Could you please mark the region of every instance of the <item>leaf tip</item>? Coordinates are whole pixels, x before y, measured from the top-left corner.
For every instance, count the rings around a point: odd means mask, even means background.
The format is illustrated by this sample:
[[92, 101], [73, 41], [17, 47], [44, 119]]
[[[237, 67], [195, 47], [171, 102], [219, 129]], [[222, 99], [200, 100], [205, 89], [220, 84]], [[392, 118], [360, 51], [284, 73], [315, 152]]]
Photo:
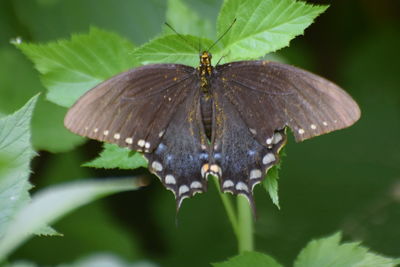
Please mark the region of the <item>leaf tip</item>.
[[10, 44], [12, 44], [16, 46], [18, 46], [23, 43], [22, 37], [18, 36], [17, 37], [10, 39]]

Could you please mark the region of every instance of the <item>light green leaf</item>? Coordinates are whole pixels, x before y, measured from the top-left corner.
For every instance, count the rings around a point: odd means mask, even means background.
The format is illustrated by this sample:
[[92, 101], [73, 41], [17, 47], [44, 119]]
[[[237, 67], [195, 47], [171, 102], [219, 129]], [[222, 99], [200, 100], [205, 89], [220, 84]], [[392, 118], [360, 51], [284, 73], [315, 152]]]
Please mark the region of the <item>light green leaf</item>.
[[133, 151], [126, 148], [121, 148], [114, 144], [104, 143], [104, 150], [101, 152], [99, 157], [82, 165], [87, 167], [104, 168], [108, 169], [110, 168], [131, 169], [135, 169], [141, 167], [147, 167], [147, 160], [138, 152]]
[[278, 165], [273, 166], [268, 172], [266, 177], [263, 181], [262, 183], [264, 187], [269, 194], [273, 203], [280, 209], [279, 200], [278, 189], [278, 185], [279, 173], [281, 166], [283, 157], [286, 156], [284, 148], [283, 147], [279, 153], [279, 157], [280, 159]]
[[133, 45], [129, 42], [116, 34], [100, 30], [95, 28], [91, 28], [89, 34], [77, 34], [72, 36], [70, 40], [63, 40], [46, 44], [27, 44], [23, 42], [17, 45], [23, 52], [29, 58], [33, 61], [38, 71], [42, 74], [41, 78], [43, 83], [48, 90], [47, 98], [51, 101], [61, 106], [68, 107], [72, 105], [82, 94], [102, 81], [118, 73], [129, 69], [136, 65], [131, 54], [134, 49]]
[[281, 165], [276, 165], [271, 168], [268, 172], [267, 177], [264, 179], [263, 184], [264, 188], [266, 189], [269, 194], [274, 205], [275, 205], [280, 209], [279, 201], [278, 188], [279, 170], [279, 166]]
[[256, 59], [263, 56], [268, 53], [272, 52], [289, 45], [290, 40], [298, 35], [303, 34], [305, 28], [309, 26], [317, 16], [326, 10], [328, 6], [316, 6], [303, 2], [292, 0], [225, 0], [217, 22], [217, 35], [220, 36], [230, 26], [236, 17], [236, 22], [226, 35], [221, 41], [224, 46], [224, 51], [218, 51], [218, 55], [227, 55], [223, 60], [230, 61], [244, 59]]
[[142, 64], [159, 63], [178, 63], [193, 66], [197, 66], [199, 63], [199, 53], [198, 48], [200, 43], [200, 47], [209, 47], [213, 42], [210, 40], [188, 35], [182, 35], [183, 39], [177, 35], [168, 35], [156, 38], [140, 47], [134, 51], [133, 56], [137, 58]]
[[[166, 15], [166, 20], [174, 29], [177, 33], [182, 34], [190, 34], [198, 36], [203, 37], [213, 38], [212, 33], [213, 32], [212, 27], [210, 21], [204, 18], [202, 19], [199, 18], [198, 14], [191, 9], [181, 0], [169, 0]], [[165, 26], [165, 32], [172, 34], [175, 34], [172, 30]]]
[[239, 255], [232, 258], [227, 261], [219, 263], [213, 263], [212, 265], [215, 267], [241, 267], [245, 266], [260, 267], [282, 267], [282, 265], [280, 264], [274, 259], [270, 256], [265, 254], [253, 251], [251, 252], [245, 252]]
[[159, 266], [155, 264], [147, 261], [144, 261], [132, 263], [128, 263], [115, 255], [109, 254], [94, 254], [81, 259], [76, 262], [72, 264], [63, 264], [58, 266], [61, 267], [156, 267]]
[[30, 126], [32, 115], [38, 96], [35, 96], [25, 104], [26, 105], [13, 114], [0, 119], [0, 157], [1, 161], [0, 174], [0, 241], [4, 237], [6, 229], [9, 227], [13, 219], [21, 208], [28, 203], [30, 199], [28, 190], [32, 187], [28, 180], [30, 173], [30, 161], [35, 154], [30, 143], [31, 134], [30, 133]]
[[62, 234], [56, 231], [56, 230], [49, 226], [44, 226], [36, 231], [35, 234], [39, 236], [62, 236]]
[[[5, 66], [0, 73], [0, 112], [6, 113], [10, 113], [23, 105], [34, 95], [46, 90], [40, 82], [39, 78], [30, 61], [15, 48], [11, 47], [9, 48], [0, 49], [0, 61]], [[46, 150], [52, 152], [64, 152], [81, 143], [85, 140], [69, 132], [63, 125], [63, 120], [66, 109], [50, 102], [46, 100], [43, 94], [38, 98], [32, 120], [32, 143], [35, 150]], [[18, 73], [19, 77], [23, 77], [23, 79], [15, 79], [15, 73]]]
[[366, 247], [361, 246], [359, 242], [340, 243], [341, 237], [341, 233], [337, 233], [329, 237], [311, 241], [301, 252], [297, 258], [294, 265], [296, 267], [337, 267], [391, 267], [396, 265], [393, 259], [379, 255], [369, 251]]
[[141, 179], [125, 178], [114, 178], [116, 179], [82, 181], [51, 187], [41, 191], [33, 196], [32, 202], [22, 208], [14, 217], [10, 225], [4, 235], [0, 240], [0, 262], [6, 258], [11, 252], [27, 239], [35, 232], [43, 228], [46, 224], [50, 224], [71, 211], [94, 200], [107, 195], [118, 192], [136, 189], [142, 185]]

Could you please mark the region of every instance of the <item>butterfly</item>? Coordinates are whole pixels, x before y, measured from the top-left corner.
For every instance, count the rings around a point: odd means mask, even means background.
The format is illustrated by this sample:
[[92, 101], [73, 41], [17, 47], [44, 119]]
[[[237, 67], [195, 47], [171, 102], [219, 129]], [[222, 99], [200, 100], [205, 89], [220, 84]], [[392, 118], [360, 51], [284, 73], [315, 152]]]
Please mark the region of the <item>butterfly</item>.
[[82, 96], [69, 110], [65, 118], [65, 126], [74, 133], [93, 139], [111, 143], [141, 152], [148, 161], [149, 169], [160, 178], [165, 187], [173, 192], [179, 209], [183, 200], [207, 189], [207, 179], [210, 174], [218, 177], [221, 191], [245, 195], [254, 208], [253, 188], [266, 177], [267, 170], [279, 162], [279, 151], [286, 142], [286, 127], [291, 129], [297, 142], [319, 135], [350, 126], [360, 118], [360, 110], [356, 102], [342, 89], [328, 80], [296, 67], [281, 63], [262, 60], [254, 61], [242, 61], [213, 66], [211, 62], [212, 56], [209, 52], [205, 51], [200, 54], [200, 65], [196, 68], [179, 64], [155, 64], [138, 67], [119, 74], [101, 83]]

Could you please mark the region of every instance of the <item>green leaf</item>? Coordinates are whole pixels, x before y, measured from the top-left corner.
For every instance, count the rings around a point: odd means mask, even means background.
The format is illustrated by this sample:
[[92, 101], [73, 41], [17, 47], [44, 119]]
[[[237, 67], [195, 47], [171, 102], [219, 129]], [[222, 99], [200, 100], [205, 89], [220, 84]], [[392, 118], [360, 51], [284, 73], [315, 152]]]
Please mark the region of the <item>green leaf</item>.
[[[32, 96], [40, 92], [44, 92], [46, 90], [40, 82], [39, 78], [30, 61], [15, 48], [11, 47], [10, 48], [0, 49], [0, 61], [5, 66], [0, 73], [0, 112], [9, 113], [24, 105]], [[50, 102], [46, 100], [44, 94], [39, 97], [33, 114], [32, 123], [32, 144], [36, 150], [46, 150], [52, 152], [64, 152], [81, 143], [85, 140], [84, 139], [69, 132], [63, 125], [63, 120], [66, 109]], [[23, 77], [23, 79], [15, 78], [15, 73], [18, 73], [19, 77]]]
[[219, 263], [213, 263], [212, 265], [215, 267], [241, 267], [246, 266], [259, 267], [281, 267], [282, 265], [280, 264], [274, 259], [270, 256], [262, 253], [251, 251], [253, 252], [245, 252], [239, 255], [232, 258], [227, 261]]
[[167, 35], [160, 37], [154, 39], [135, 50], [133, 54], [142, 64], [159, 63], [178, 63], [193, 66], [197, 66], [199, 63], [199, 53], [198, 48], [200, 43], [200, 47], [207, 47], [214, 43], [210, 40], [189, 35], [182, 35], [183, 39], [177, 35]]
[[269, 171], [268, 170], [267, 176], [262, 183], [264, 187], [269, 194], [274, 205], [276, 205], [280, 210], [279, 199], [278, 190], [278, 186], [279, 172], [282, 164], [282, 160], [285, 155], [286, 157], [286, 152], [285, 154], [284, 149], [283, 147], [279, 153], [279, 157], [280, 159], [278, 165], [273, 166]]
[[144, 261], [132, 263], [128, 263], [115, 255], [107, 253], [108, 254], [104, 253], [105, 254], [94, 254], [83, 258], [79, 260], [72, 264], [63, 264], [62, 267], [96, 267], [100, 266], [109, 267], [155, 267], [159, 266], [155, 264], [147, 261]]
[[278, 190], [278, 186], [279, 172], [280, 164], [272, 167], [268, 172], [267, 176], [264, 180], [263, 183], [264, 187], [269, 194], [272, 201], [274, 205], [276, 205], [280, 210], [279, 199]]
[[244, 59], [255, 59], [263, 56], [268, 53], [275, 51], [289, 45], [290, 40], [298, 35], [303, 34], [305, 28], [309, 26], [317, 16], [326, 10], [328, 6], [316, 6], [293, 0], [226, 0], [224, 3], [217, 21], [217, 33], [220, 37], [236, 18], [236, 22], [226, 35], [221, 40], [224, 46], [224, 51], [218, 51], [218, 55], [227, 55], [223, 60], [230, 61]]
[[38, 71], [42, 74], [41, 78], [43, 83], [48, 90], [47, 98], [51, 101], [59, 105], [66, 107], [70, 106], [84, 93], [102, 81], [120, 72], [127, 70], [135, 65], [135, 61], [131, 55], [134, 48], [130, 42], [113, 33], [106, 32], [95, 28], [91, 28], [89, 34], [73, 34], [70, 40], [63, 40], [46, 44], [27, 44], [23, 42], [17, 45], [29, 59], [33, 61]]
[[45, 99], [44, 95], [41, 95], [38, 100], [37, 106], [36, 106], [32, 121], [32, 141], [33, 145], [36, 150], [46, 150], [55, 153], [65, 152], [85, 142], [85, 139], [68, 131], [64, 126], [63, 121], [67, 110]]
[[311, 267], [315, 266], [322, 267], [365, 267], [390, 267], [396, 265], [394, 259], [382, 256], [369, 251], [366, 247], [361, 246], [359, 242], [340, 243], [341, 237], [341, 233], [337, 233], [329, 237], [311, 241], [301, 252], [297, 258], [294, 265], [296, 267]]
[[32, 187], [28, 180], [30, 173], [30, 161], [35, 154], [30, 143], [31, 134], [30, 133], [30, 126], [32, 115], [38, 96], [35, 96], [30, 100], [19, 110], [13, 114], [0, 119], [0, 159], [1, 163], [0, 172], [0, 240], [4, 237], [5, 232], [20, 209], [30, 201], [28, 190]]
[[101, 152], [99, 157], [82, 165], [87, 167], [104, 168], [108, 169], [110, 168], [131, 169], [135, 169], [141, 167], [147, 168], [147, 161], [140, 153], [130, 150], [127, 148], [121, 148], [114, 144], [104, 143], [104, 150]]
[[4, 267], [35, 267], [39, 265], [36, 264], [31, 262], [25, 261], [18, 261], [16, 262], [10, 263], [5, 265]]
[[68, 184], [51, 187], [41, 191], [33, 196], [32, 202], [23, 207], [14, 217], [10, 225], [0, 241], [0, 262], [6, 258], [10, 253], [34, 233], [43, 228], [45, 225], [53, 222], [69, 212], [98, 198], [114, 193], [124, 191], [136, 189], [142, 185], [141, 179], [125, 178], [114, 178], [116, 179], [98, 180], [93, 180], [74, 182]]
[[[199, 36], [212, 38], [212, 32], [213, 32], [211, 24], [209, 20], [199, 18], [198, 14], [191, 9], [181, 0], [169, 0], [166, 15], [166, 21], [180, 34], [190, 34]], [[167, 27], [165, 27], [165, 31], [173, 34], [173, 31]]]

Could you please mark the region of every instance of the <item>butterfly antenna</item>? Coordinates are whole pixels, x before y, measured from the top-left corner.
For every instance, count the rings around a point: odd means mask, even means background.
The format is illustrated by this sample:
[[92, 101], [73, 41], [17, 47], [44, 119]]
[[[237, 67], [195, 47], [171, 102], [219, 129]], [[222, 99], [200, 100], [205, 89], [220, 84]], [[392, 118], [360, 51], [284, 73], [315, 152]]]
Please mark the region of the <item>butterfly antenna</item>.
[[166, 27], [167, 26], [177, 35], [190, 46], [195, 49], [197, 48], [191, 43], [182, 35], [175, 30], [169, 23], [165, 22]]
[[221, 62], [223, 58], [227, 57], [229, 52], [225, 55], [221, 56], [221, 57], [218, 61], [216, 65], [217, 66], [218, 66], [220, 62]]
[[201, 52], [201, 41], [199, 37], [199, 42], [198, 51], [199, 55]]
[[237, 19], [235, 18], [231, 24], [219, 38], [209, 47], [207, 51], [210, 51], [211, 49], [212, 48], [227, 34], [232, 27], [236, 21]]

